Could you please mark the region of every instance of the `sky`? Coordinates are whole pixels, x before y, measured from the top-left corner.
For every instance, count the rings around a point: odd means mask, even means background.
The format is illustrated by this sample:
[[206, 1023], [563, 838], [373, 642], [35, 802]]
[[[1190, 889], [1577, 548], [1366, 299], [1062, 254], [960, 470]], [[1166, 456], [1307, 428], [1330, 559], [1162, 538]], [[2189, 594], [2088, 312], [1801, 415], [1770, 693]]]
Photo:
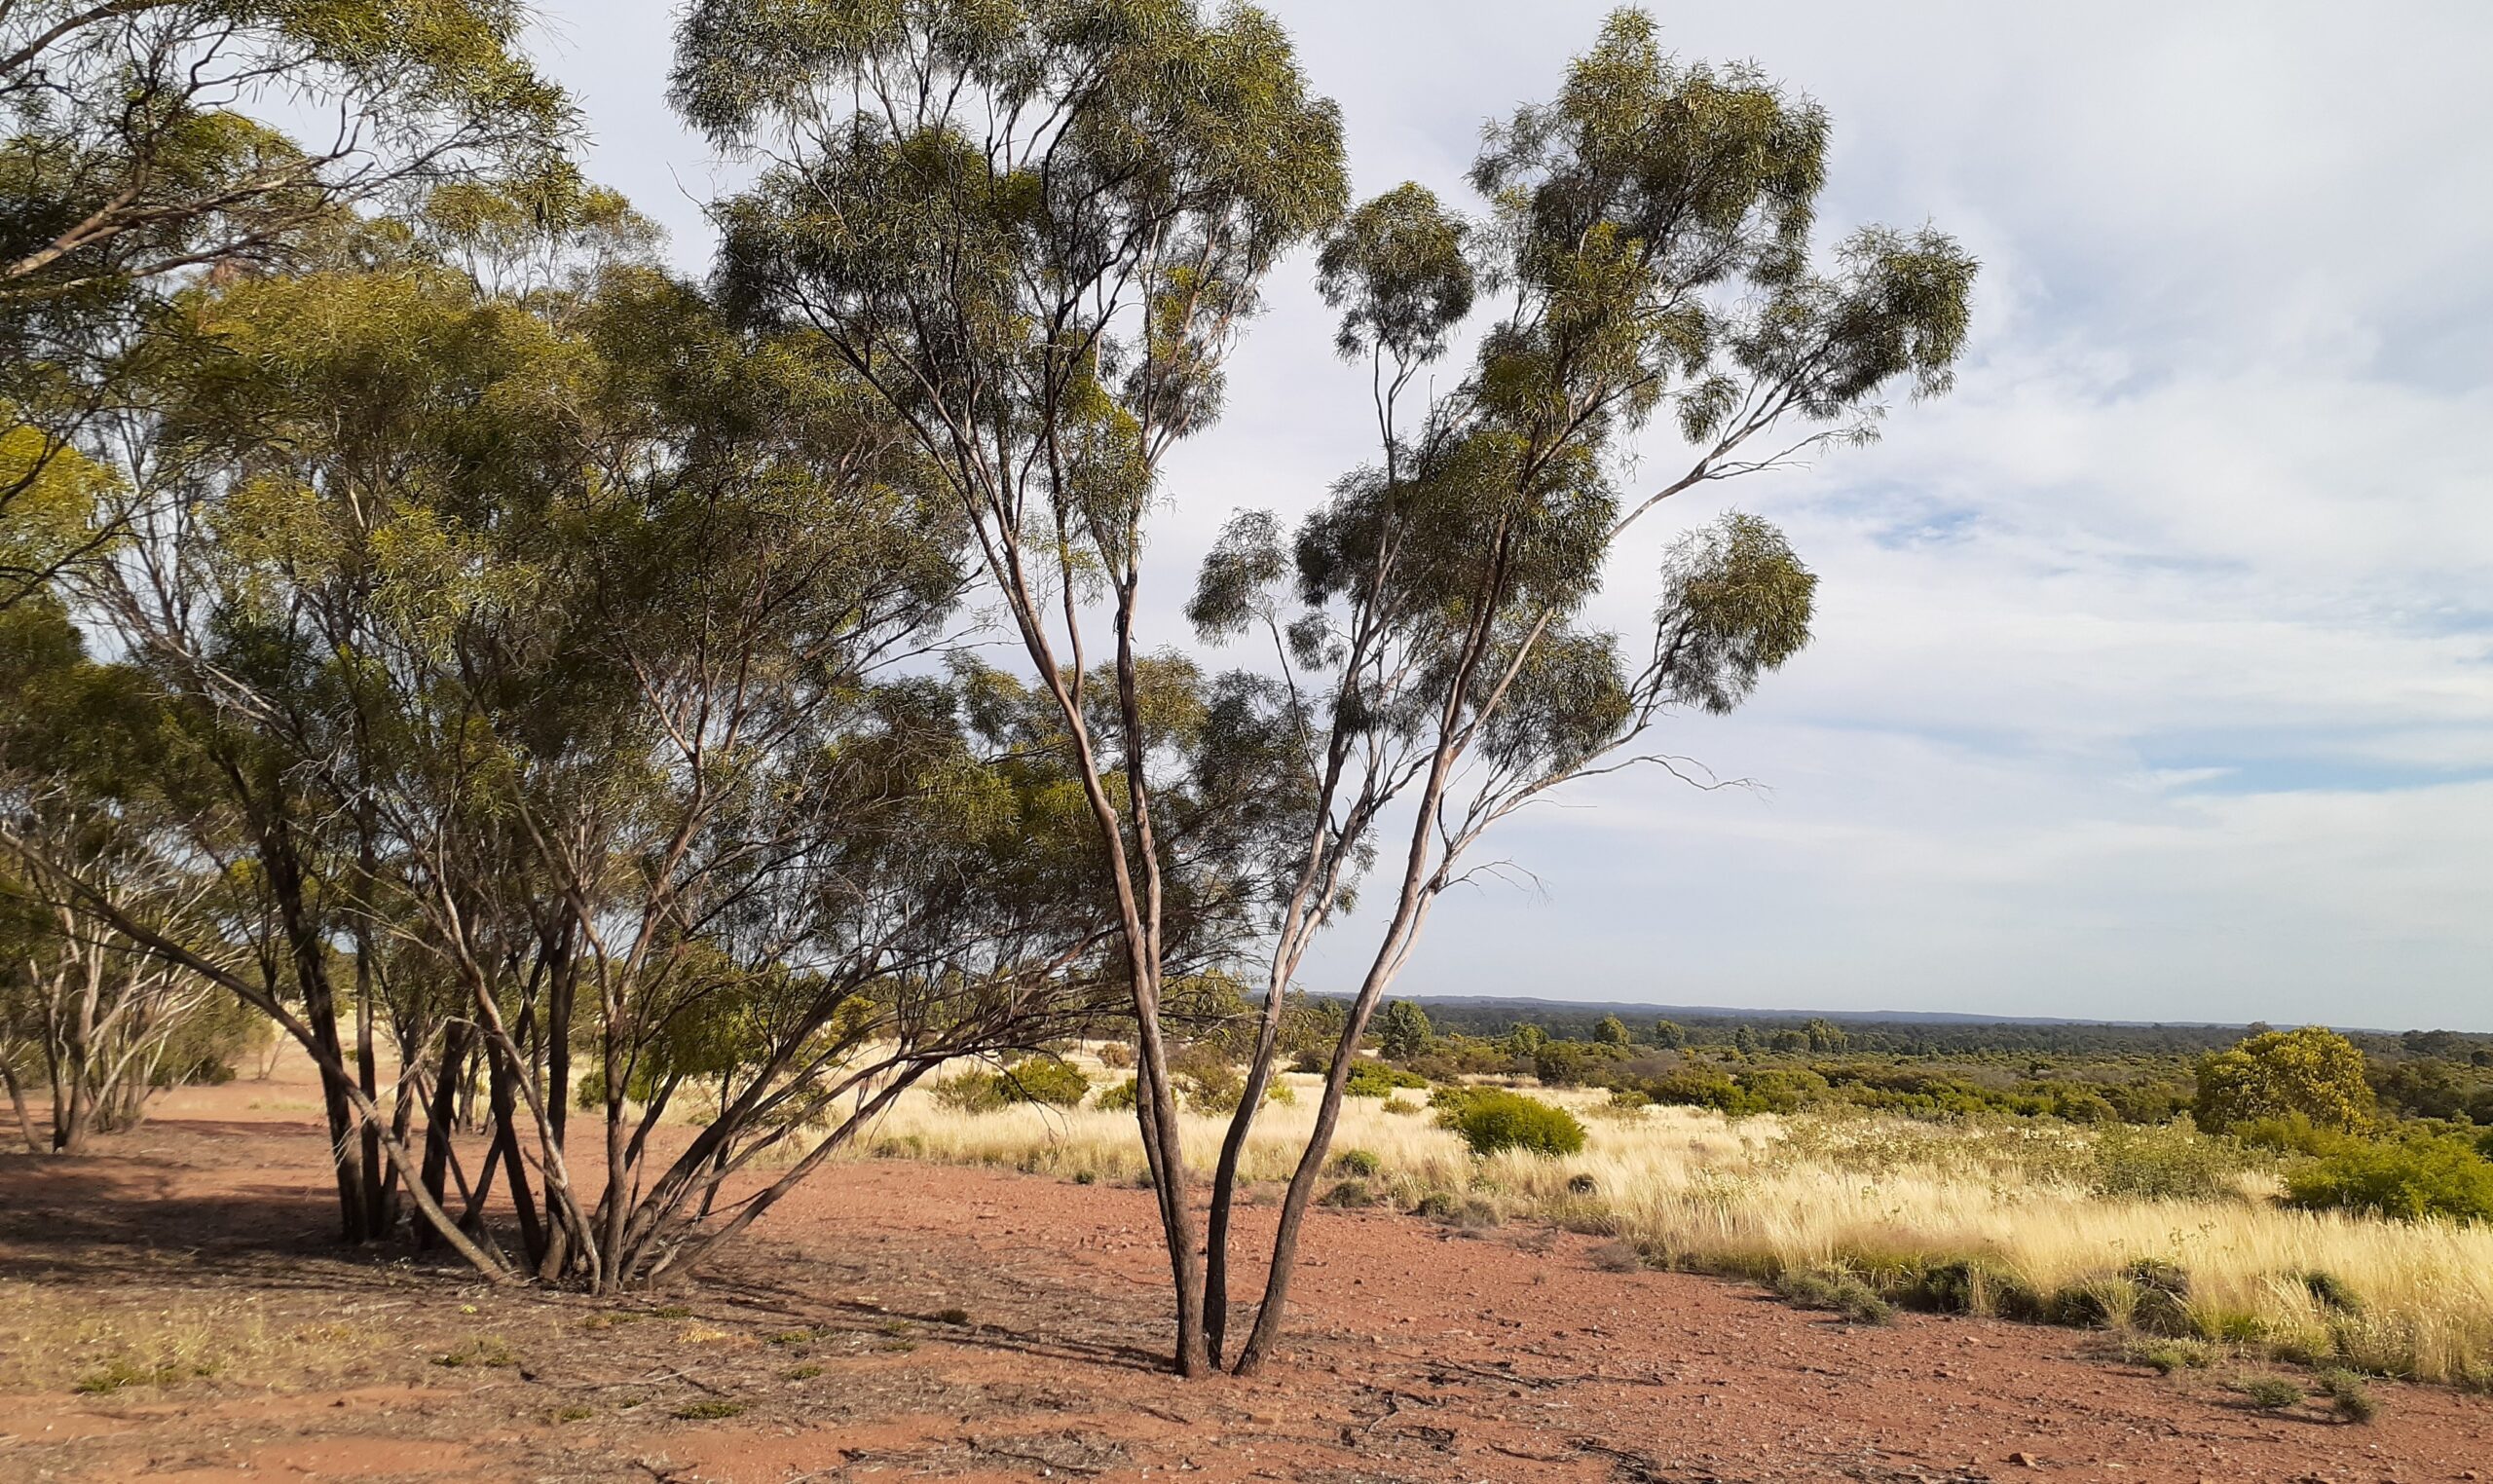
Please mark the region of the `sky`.
[[[1654, 5], [1666, 46], [1693, 59], [1748, 60], [1827, 106], [1835, 129], [1822, 227], [1937, 224], [1983, 260], [1972, 342], [1951, 396], [1893, 405], [1880, 443], [1710, 490], [1619, 554], [1598, 613], [1629, 632], [1649, 610], [1660, 542], [1734, 504], [1779, 523], [1820, 578], [1815, 641], [1736, 715], [1673, 723], [1661, 745], [1756, 787], [1704, 793], [1639, 771], [1586, 783], [1505, 827], [1482, 851], [1514, 867], [1439, 907], [1399, 991], [1766, 1008], [2493, 1029], [2493, 6], [1741, 3]], [[1316, 88], [1340, 101], [1359, 197], [1414, 178], [1460, 202], [1481, 122], [1549, 93], [1610, 7], [1572, 0], [1271, 0]], [[1227, 416], [1172, 461], [1152, 539], [1153, 622], [1174, 642], [1197, 559], [1234, 509], [1302, 510], [1367, 453], [1366, 378], [1334, 358], [1306, 258], [1284, 263], [1231, 371]], [[540, 54], [586, 108], [592, 171], [665, 224], [688, 271], [708, 260], [702, 203], [741, 177], [673, 121], [662, 98], [672, 27], [665, 0], [543, 0]], [[1304, 978], [1319, 992], [1355, 987], [1375, 925], [1358, 918], [1335, 928]], [[1674, 440], [1656, 429], [1619, 475], [1623, 489], [1675, 465]]]

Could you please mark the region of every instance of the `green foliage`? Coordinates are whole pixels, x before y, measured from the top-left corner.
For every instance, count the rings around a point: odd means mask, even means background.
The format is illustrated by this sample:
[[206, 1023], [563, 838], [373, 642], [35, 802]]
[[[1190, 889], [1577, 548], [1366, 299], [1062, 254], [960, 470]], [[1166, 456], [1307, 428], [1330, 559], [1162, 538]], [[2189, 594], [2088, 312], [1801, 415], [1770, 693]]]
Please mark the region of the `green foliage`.
[[1495, 1089], [1449, 1090], [1440, 1107], [1438, 1123], [1460, 1134], [1474, 1155], [1486, 1156], [1512, 1149], [1547, 1158], [1581, 1152], [1586, 1136], [1582, 1125], [1567, 1110], [1516, 1093]]
[[1374, 1178], [1381, 1169], [1381, 1160], [1373, 1153], [1363, 1149], [1353, 1148], [1337, 1152], [1331, 1160], [1332, 1167], [1342, 1174], [1362, 1178]]
[[1883, 1324], [1893, 1321], [1893, 1307], [1857, 1275], [1843, 1268], [1819, 1268], [1779, 1274], [1774, 1282], [1775, 1293], [1799, 1307], [1836, 1312], [1851, 1323]]
[[2288, 1377], [2271, 1375], [2248, 1377], [2237, 1382], [2233, 1388], [2254, 1408], [2263, 1411], [2277, 1411], [2296, 1405], [2306, 1398], [2307, 1392], [2302, 1384]]
[[2428, 1135], [2400, 1140], [2355, 1144], [2288, 1171], [2287, 1179], [2290, 1204], [2307, 1208], [2356, 1210], [2410, 1221], [2442, 1216], [2464, 1222], [2493, 1220], [2493, 1163], [2476, 1153], [2470, 1141], [2446, 1135]]
[[1376, 1060], [1361, 1057], [1352, 1063], [1345, 1081], [1345, 1095], [1365, 1097], [1387, 1097], [1399, 1089], [1428, 1089], [1431, 1085], [1427, 1077]]
[[2231, 1050], [2200, 1061], [2194, 1116], [2201, 1128], [2214, 1132], [2256, 1120], [2302, 1117], [2319, 1129], [2361, 1133], [2372, 1127], [2375, 1096], [2366, 1080], [2363, 1054], [2343, 1036], [2319, 1025], [2291, 1031], [2270, 1031], [2245, 1040]]
[[2178, 1124], [2140, 1128], [2116, 1125], [2104, 1128], [2092, 1141], [2093, 1188], [2107, 1196], [2160, 1200], [2210, 1200], [2236, 1194], [2235, 1180], [2245, 1166], [2239, 1155], [2225, 1143]]
[[1426, 1053], [1432, 1036], [1430, 1020], [1425, 1011], [1415, 1002], [1396, 1000], [1388, 1003], [1378, 1017], [1377, 1041], [1382, 1055], [1391, 1060], [1408, 1060]]
[[1631, 1036], [1625, 1023], [1616, 1016], [1608, 1016], [1595, 1025], [1593, 1039], [1599, 1044], [1623, 1048], [1631, 1043]]
[[1379, 1204], [1379, 1199], [1365, 1179], [1351, 1178], [1338, 1181], [1319, 1197], [1319, 1205], [1340, 1208], [1365, 1208]]
[[2355, 1371], [2340, 1368], [2323, 1370], [2318, 1377], [2320, 1391], [2346, 1422], [2359, 1425], [2371, 1423], [2378, 1414], [2378, 1404], [2363, 1378]]

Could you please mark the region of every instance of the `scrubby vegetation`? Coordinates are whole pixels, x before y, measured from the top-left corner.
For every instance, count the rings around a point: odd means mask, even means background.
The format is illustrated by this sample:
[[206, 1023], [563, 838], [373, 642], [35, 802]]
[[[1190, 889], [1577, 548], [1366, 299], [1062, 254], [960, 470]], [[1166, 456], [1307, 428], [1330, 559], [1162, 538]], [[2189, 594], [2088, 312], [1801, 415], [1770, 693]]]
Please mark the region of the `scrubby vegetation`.
[[[1354, 1100], [1319, 1204], [1349, 1209], [1388, 1206], [1459, 1226], [1536, 1217], [1606, 1236], [1595, 1265], [1627, 1273], [1650, 1263], [1756, 1279], [1798, 1302], [1872, 1322], [1884, 1306], [2104, 1328], [2136, 1338], [2123, 1353], [2161, 1371], [2205, 1369], [2240, 1352], [2350, 1370], [2493, 1387], [2493, 1228], [2464, 1204], [2485, 1162], [2455, 1125], [2410, 1115], [2397, 1095], [2377, 1093], [2372, 1134], [2325, 1130], [2291, 1115], [2210, 1133], [2183, 1108], [2160, 1120], [2080, 1119], [1989, 1103], [1951, 1109], [1866, 1107], [1835, 1092], [1771, 1112], [1734, 1114], [1702, 1101], [1657, 1102], [1646, 1089], [1668, 1073], [1645, 1074], [1634, 1087], [1544, 1086], [1519, 1068], [1566, 1042], [1529, 1025], [1508, 1031], [1498, 1069], [1433, 1088], [1433, 1120], [1400, 1116], [1383, 1099]], [[876, 1152], [1004, 1165], [1085, 1179], [1125, 1182], [1143, 1172], [1130, 1126], [1088, 1107], [1050, 1121], [1011, 1108], [964, 1120], [912, 1094], [884, 1121]], [[2125, 1053], [2105, 1060], [2072, 1055], [2043, 1071], [2071, 1085], [2193, 1087], [2190, 1057]], [[1985, 1087], [2036, 1077], [2034, 1055], [1954, 1053], [1927, 1060], [1881, 1053], [1894, 1074]], [[1732, 1075], [1777, 1071], [1788, 1088], [1814, 1062], [1860, 1063], [1855, 1048], [1730, 1056], [1689, 1039], [1667, 1055]], [[1305, 1100], [1268, 1115], [1243, 1151], [1242, 1176], [1251, 1183], [1285, 1175], [1308, 1118]], [[1420, 1081], [1418, 1067], [1485, 1059], [1486, 1039], [1433, 1036], [1377, 1073]], [[1191, 1116], [1182, 1132], [1189, 1160], [1210, 1162], [1218, 1127]], [[2356, 1051], [2368, 1082], [2397, 1086], [2401, 1045], [2379, 1060]], [[1664, 1054], [1631, 1038], [1628, 1054], [1593, 1053], [1615, 1069]], [[2444, 1066], [2475, 1070], [2464, 1042]]]

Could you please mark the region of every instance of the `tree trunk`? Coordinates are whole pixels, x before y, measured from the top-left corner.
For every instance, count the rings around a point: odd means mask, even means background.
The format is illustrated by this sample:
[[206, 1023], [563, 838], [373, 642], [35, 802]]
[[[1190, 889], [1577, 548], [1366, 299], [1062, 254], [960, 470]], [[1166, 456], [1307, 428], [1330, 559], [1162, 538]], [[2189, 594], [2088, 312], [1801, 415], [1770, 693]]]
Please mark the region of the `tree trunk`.
[[29, 1153], [38, 1154], [44, 1152], [44, 1147], [35, 1131], [22, 1088], [13, 1067], [4, 1059], [0, 1059], [0, 1082], [5, 1084], [21, 1136]]
[[[450, 1158], [456, 1088], [463, 1074], [467, 1048], [468, 1029], [465, 1023], [454, 1021], [445, 1028], [441, 1055], [428, 1112], [426, 1136], [420, 1178], [422, 1187], [437, 1205], [446, 1206], [446, 1175]], [[418, 1246], [428, 1248], [435, 1244], [436, 1237], [428, 1228], [418, 1227]]]

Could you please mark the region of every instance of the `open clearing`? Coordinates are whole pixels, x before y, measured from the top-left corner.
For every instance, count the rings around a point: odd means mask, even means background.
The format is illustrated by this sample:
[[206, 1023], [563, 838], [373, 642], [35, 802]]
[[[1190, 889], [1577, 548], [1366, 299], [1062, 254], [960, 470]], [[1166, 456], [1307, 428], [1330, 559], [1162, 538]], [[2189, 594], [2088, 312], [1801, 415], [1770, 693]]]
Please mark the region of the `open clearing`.
[[248, 1082], [170, 1094], [152, 1123], [90, 1159], [0, 1158], [0, 1481], [609, 1480], [1095, 1479], [1657, 1481], [2093, 1479], [2410, 1481], [2493, 1477], [2493, 1402], [2443, 1388], [2379, 1384], [2380, 1421], [2339, 1424], [2314, 1404], [2263, 1416], [2227, 1390], [2225, 1369], [2165, 1378], [2118, 1362], [2105, 1336], [1978, 1319], [1903, 1315], [1891, 1328], [1854, 1328], [1735, 1283], [1673, 1273], [1603, 1271], [1590, 1239], [1518, 1225], [1468, 1234], [1389, 1212], [1319, 1212], [1289, 1354], [1263, 1378], [1184, 1384], [1158, 1371], [1166, 1275], [1146, 1194], [1131, 1188], [893, 1160], [830, 1169], [778, 1210], [711, 1280], [628, 1304], [482, 1287], [460, 1271], [358, 1255], [323, 1241], [334, 1213], [309, 1087]]

